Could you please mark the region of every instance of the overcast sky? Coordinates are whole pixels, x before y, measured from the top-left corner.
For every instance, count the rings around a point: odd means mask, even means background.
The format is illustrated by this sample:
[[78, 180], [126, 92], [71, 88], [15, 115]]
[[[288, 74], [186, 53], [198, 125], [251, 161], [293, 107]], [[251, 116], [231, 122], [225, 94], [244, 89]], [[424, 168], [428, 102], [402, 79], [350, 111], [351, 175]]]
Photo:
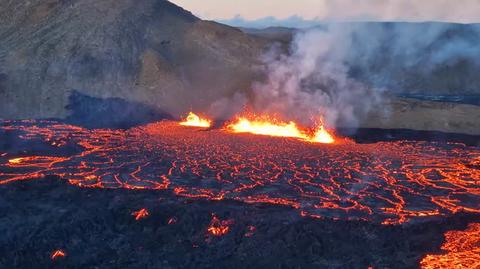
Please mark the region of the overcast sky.
[[246, 21], [258, 20], [267, 17], [274, 17], [278, 23], [285, 19], [295, 16], [305, 20], [327, 21], [331, 20], [350, 21], [440, 21], [466, 23], [480, 22], [480, 0], [170, 0], [173, 2], [192, 12], [201, 18], [211, 20], [227, 20], [237, 17], [236, 19], [242, 18]]

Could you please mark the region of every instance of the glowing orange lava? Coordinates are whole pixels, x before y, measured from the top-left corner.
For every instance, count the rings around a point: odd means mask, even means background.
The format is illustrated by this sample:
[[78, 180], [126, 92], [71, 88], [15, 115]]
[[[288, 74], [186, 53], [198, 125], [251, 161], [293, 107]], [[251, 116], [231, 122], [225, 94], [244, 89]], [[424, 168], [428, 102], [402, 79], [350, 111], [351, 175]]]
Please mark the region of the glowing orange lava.
[[65, 257], [66, 255], [66, 253], [62, 250], [57, 250], [53, 252], [51, 256], [51, 259], [54, 260], [58, 258]]
[[316, 130], [316, 131], [313, 137], [307, 140], [311, 142], [324, 143], [328, 144], [330, 143], [334, 143], [335, 141], [335, 140], [332, 134], [331, 134], [325, 129], [323, 125]]
[[197, 115], [190, 111], [187, 117], [184, 121], [180, 122], [180, 125], [186, 126], [197, 127], [207, 128], [211, 126], [211, 120], [201, 118]]
[[191, 199], [234, 200], [250, 204], [264, 203], [288, 206], [303, 217], [365, 220], [390, 225], [445, 216], [461, 212], [480, 213], [478, 205], [480, 201], [480, 147], [461, 144], [414, 141], [395, 141], [366, 144], [347, 143], [319, 144], [312, 146], [300, 139], [272, 139], [251, 134], [232, 135], [231, 131], [216, 129], [200, 132], [194, 128], [184, 128], [176, 122], [164, 121], [126, 130], [97, 129], [92, 130], [50, 121], [0, 121], [0, 130], [19, 134], [15, 143], [34, 143], [50, 145], [52, 141], [66, 141], [62, 147], [48, 147], [48, 152], [40, 151], [24, 152], [19, 156], [12, 152], [0, 157], [0, 185], [29, 180], [37, 180], [53, 174], [76, 186], [92, 188], [123, 188], [133, 190], [147, 189], [171, 192], [175, 195]]
[[21, 164], [24, 158], [16, 158], [8, 160], [9, 163], [12, 164]]
[[149, 211], [148, 213], [147, 209], [143, 208], [138, 211], [133, 212], [132, 215], [135, 216], [135, 220], [137, 220], [137, 221], [141, 219], [145, 218], [149, 215]]
[[334, 137], [321, 125], [318, 127], [313, 136], [300, 129], [295, 122], [291, 121], [287, 123], [272, 119], [264, 119], [256, 118], [251, 120], [245, 117], [240, 117], [233, 123], [227, 126], [227, 128], [236, 133], [250, 133], [260, 135], [297, 138], [306, 141], [318, 143], [331, 143], [335, 142]]
[[450, 231], [445, 234], [446, 242], [442, 245], [441, 249], [446, 252], [445, 254], [431, 255], [427, 255], [421, 262], [421, 267], [425, 269], [448, 268], [460, 268], [458, 269], [466, 268], [480, 268], [480, 223], [471, 223], [466, 231]]
[[232, 220], [221, 220], [216, 217], [218, 216], [212, 215], [212, 219], [209, 226], [207, 230], [211, 235], [216, 236], [220, 236], [224, 235], [228, 233], [230, 228], [231, 227], [228, 226], [232, 224]]

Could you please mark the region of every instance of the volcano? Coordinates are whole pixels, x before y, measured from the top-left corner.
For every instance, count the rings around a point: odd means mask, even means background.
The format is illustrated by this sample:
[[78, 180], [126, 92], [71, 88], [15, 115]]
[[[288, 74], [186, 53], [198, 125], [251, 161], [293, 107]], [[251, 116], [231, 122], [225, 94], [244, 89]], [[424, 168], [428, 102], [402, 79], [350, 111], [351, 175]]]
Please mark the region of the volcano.
[[[327, 34], [325, 25], [306, 30], [273, 28], [264, 30], [240, 29], [200, 19], [188, 11], [165, 0], [44, 0], [22, 1], [0, 0], [0, 233], [0, 268], [478, 268], [480, 257], [480, 113], [477, 70], [478, 25], [423, 23], [354, 23], [341, 25], [362, 30], [350, 36], [358, 46], [340, 53], [341, 43]], [[400, 49], [410, 39], [418, 48]], [[329, 48], [314, 40], [331, 40]], [[405, 43], [402, 34], [414, 32]], [[320, 54], [316, 49], [328, 48]]]
[[[209, 249], [220, 242], [232, 246], [234, 238], [253, 238], [252, 244], [258, 244], [258, 234], [266, 232], [264, 224], [255, 219], [259, 211], [246, 218], [209, 205], [205, 208], [221, 214], [205, 221], [204, 226], [196, 226], [179, 211], [169, 211], [168, 215], [163, 215], [158, 207], [168, 201], [189, 201], [194, 204], [208, 202], [220, 205], [235, 202], [228, 211], [247, 210], [238, 208], [258, 207], [263, 217], [271, 220], [282, 219], [296, 228], [301, 218], [309, 223], [338, 223], [319, 234], [321, 238], [328, 238], [324, 233], [341, 233], [352, 222], [360, 229], [370, 230], [367, 234], [389, 238], [377, 233], [385, 228], [390, 231], [396, 227], [429, 227], [448, 218], [469, 218], [478, 221], [480, 198], [480, 151], [478, 147], [453, 142], [397, 141], [361, 144], [338, 136], [333, 144], [313, 143], [293, 138], [232, 132], [228, 129], [185, 126], [178, 122], [164, 121], [141, 126], [127, 130], [98, 129], [91, 130], [56, 121], [24, 121], [3, 121], [1, 130], [3, 144], [0, 154], [0, 183], [2, 191], [23, 188], [33, 183], [38, 184], [47, 178], [56, 177], [65, 184], [81, 189], [107, 192], [125, 190], [133, 195], [158, 197], [152, 201], [136, 202], [127, 206], [142, 206], [126, 213], [124, 218], [153, 225], [159, 221], [173, 227], [183, 222], [182, 227], [196, 231], [188, 236], [193, 248]], [[463, 262], [459, 256], [449, 256], [450, 263], [432, 254], [434, 242], [440, 248], [440, 235], [425, 232], [424, 237], [413, 239], [407, 230], [404, 240], [413, 240], [426, 247], [415, 251], [384, 243], [387, 249], [394, 248], [413, 256], [407, 263], [411, 266], [419, 264], [422, 257], [422, 267]], [[66, 243], [71, 240], [57, 234], [49, 245], [56, 243], [61, 249], [50, 249], [53, 262], [59, 266], [64, 259], [70, 265], [76, 265], [77, 250], [86, 242]], [[377, 249], [368, 255], [368, 261], [353, 260], [342, 265], [386, 265], [396, 261], [393, 257], [381, 258], [375, 256], [384, 250]], [[475, 256], [478, 240], [474, 237], [470, 248], [462, 248], [463, 256]], [[22, 264], [27, 265], [29, 260], [36, 256], [47, 265], [49, 255], [39, 256], [41, 252], [34, 251]], [[447, 229], [463, 229], [456, 221], [438, 226]], [[272, 214], [270, 207], [282, 208], [281, 218]], [[366, 244], [380, 243], [368, 237], [360, 240]], [[107, 203], [116, 208], [111, 202], [126, 196], [123, 192]], [[462, 242], [448, 241], [449, 250]], [[330, 264], [336, 255], [329, 254], [326, 258]], [[97, 259], [88, 259], [90, 264], [99, 264]], [[197, 209], [189, 209], [190, 214], [198, 214]], [[61, 187], [60, 193], [71, 193]], [[9, 236], [3, 244], [10, 245]], [[47, 246], [35, 243], [41, 249]], [[293, 244], [300, 244], [295, 238]], [[175, 248], [181, 248], [177, 241]], [[86, 198], [79, 194], [78, 199]]]
[[98, 119], [103, 117], [109, 98], [119, 98], [127, 102], [121, 110], [115, 112], [118, 118], [128, 120], [140, 106], [150, 106], [153, 111], [162, 112], [177, 116], [187, 110], [203, 108], [219, 98], [230, 95], [236, 90], [249, 87], [250, 80], [258, 75], [251, 67], [256, 64], [267, 43], [261, 39], [250, 36], [237, 29], [213, 22], [200, 20], [189, 12], [165, 0], [119, 1], [110, 0], [94, 1], [83, 1], [39, 0], [27, 2], [0, 1], [0, 118], [63, 118], [83, 112], [93, 101], [82, 99], [80, 104], [70, 97], [76, 93], [104, 101], [89, 112]]

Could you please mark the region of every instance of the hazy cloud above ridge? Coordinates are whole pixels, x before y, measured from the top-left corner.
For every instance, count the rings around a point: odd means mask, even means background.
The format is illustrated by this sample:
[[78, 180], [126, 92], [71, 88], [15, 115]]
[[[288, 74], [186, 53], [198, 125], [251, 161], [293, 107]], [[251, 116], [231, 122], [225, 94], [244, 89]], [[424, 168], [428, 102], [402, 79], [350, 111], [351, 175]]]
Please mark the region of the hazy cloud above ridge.
[[259, 27], [275, 26], [306, 27], [323, 21], [409, 21], [413, 22], [426, 21], [436, 21], [466, 23], [475, 23], [480, 22], [480, 0], [463, 0], [459, 1], [453, 0], [382, 0], [265, 0], [261, 1], [251, 0], [236, 1], [214, 0], [171, 0], [175, 3], [192, 12], [203, 19], [216, 20], [236, 26]]

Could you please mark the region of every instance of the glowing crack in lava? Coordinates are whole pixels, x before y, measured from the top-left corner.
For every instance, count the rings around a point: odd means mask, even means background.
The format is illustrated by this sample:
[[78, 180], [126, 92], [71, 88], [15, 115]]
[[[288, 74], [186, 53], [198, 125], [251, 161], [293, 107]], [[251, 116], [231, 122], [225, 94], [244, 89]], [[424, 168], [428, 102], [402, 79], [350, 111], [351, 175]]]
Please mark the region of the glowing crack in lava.
[[207, 229], [208, 233], [209, 233], [214, 236], [222, 236], [228, 233], [230, 229], [230, 227], [229, 226], [233, 224], [233, 220], [220, 220], [217, 216], [213, 214], [212, 219], [208, 228]]
[[[262, 203], [282, 205], [292, 208], [292, 212], [306, 217], [365, 220], [376, 223], [395, 224], [450, 215], [459, 212], [480, 213], [480, 148], [456, 143], [405, 141], [358, 144], [349, 141], [331, 144], [313, 144], [294, 139], [247, 134], [237, 135], [218, 128], [198, 133], [197, 128], [184, 128], [176, 122], [162, 121], [127, 130], [87, 129], [51, 121], [3, 121], [0, 125], [0, 133], [11, 133], [10, 141], [19, 145], [36, 145], [32, 151], [15, 150], [0, 152], [0, 184], [8, 184], [16, 181], [40, 179], [47, 175], [56, 175], [78, 187], [101, 188], [150, 189], [169, 192], [176, 196], [190, 199], [233, 200], [249, 203]], [[61, 147], [52, 145], [51, 141], [61, 141]]]
[[211, 126], [212, 121], [207, 119], [204, 119], [197, 115], [192, 112], [189, 112], [189, 113], [185, 120], [181, 122], [180, 121], [180, 125], [194, 127], [198, 127], [207, 128]]
[[236, 133], [247, 133], [270, 136], [298, 138], [305, 141], [321, 143], [334, 143], [335, 141], [334, 137], [321, 125], [315, 131], [313, 135], [310, 135], [299, 128], [295, 122], [291, 121], [287, 123], [273, 119], [263, 119], [257, 118], [253, 119], [249, 119], [245, 117], [240, 117], [235, 122], [228, 125], [227, 128]]
[[57, 258], [62, 258], [66, 256], [66, 253], [62, 250], [59, 249], [59, 250], [54, 251], [51, 256], [51, 259], [54, 260], [59, 259]]
[[141, 219], [145, 218], [149, 216], [149, 211], [148, 213], [147, 209], [143, 208], [144, 209], [141, 209], [132, 213], [132, 216], [135, 216], [135, 220], [137, 221]]
[[480, 268], [480, 223], [471, 223], [466, 231], [450, 231], [445, 234], [446, 241], [441, 248], [446, 254], [428, 255], [421, 261], [421, 267], [425, 269], [448, 268], [463, 268], [467, 269], [474, 268]]

